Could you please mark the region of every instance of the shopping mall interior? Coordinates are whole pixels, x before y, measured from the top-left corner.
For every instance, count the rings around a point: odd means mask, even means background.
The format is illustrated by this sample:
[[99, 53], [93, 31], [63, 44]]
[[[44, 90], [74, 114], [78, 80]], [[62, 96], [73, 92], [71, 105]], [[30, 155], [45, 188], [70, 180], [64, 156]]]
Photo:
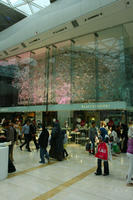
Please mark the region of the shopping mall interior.
[[[132, 183], [127, 182], [128, 178], [129, 164], [129, 157], [127, 156], [128, 142], [128, 131], [133, 120], [133, 0], [29, 0], [0, 0], [0, 178], [1, 200], [22, 200], [86, 200], [90, 199], [95, 200], [112, 200], [116, 199], [127, 200], [133, 200], [133, 195]], [[27, 120], [34, 121], [36, 129], [35, 138], [39, 143], [44, 124], [49, 134], [47, 152], [50, 152], [52, 136], [55, 123], [60, 124], [60, 132], [67, 136], [67, 142], [65, 145], [68, 155], [60, 159], [51, 156], [49, 159], [45, 159], [45, 163], [39, 163], [41, 156], [41, 147], [38, 149], [32, 137], [29, 144], [30, 148], [26, 146], [22, 148], [21, 142], [26, 141], [23, 129], [24, 125]], [[94, 121], [97, 133], [95, 140], [95, 150], [98, 151], [100, 128], [105, 128], [111, 143], [109, 165], [109, 174], [105, 173], [103, 165], [103, 175], [110, 175], [108, 176], [98, 176], [94, 173], [97, 171], [97, 159], [94, 154], [94, 150], [91, 144], [90, 130]], [[11, 143], [4, 134], [8, 122], [13, 123], [17, 136], [13, 144], [12, 163], [15, 167], [15, 172], [9, 172], [10, 148]], [[118, 139], [116, 143], [112, 140], [112, 131], [114, 126]], [[114, 143], [119, 147], [115, 153], [112, 149]]]

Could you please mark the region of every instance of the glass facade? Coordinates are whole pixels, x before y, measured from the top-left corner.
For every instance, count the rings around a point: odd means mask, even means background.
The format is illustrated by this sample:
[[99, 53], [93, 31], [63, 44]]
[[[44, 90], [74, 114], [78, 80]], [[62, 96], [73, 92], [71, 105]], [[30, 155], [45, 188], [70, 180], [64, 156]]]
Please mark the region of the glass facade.
[[47, 48], [43, 48], [12, 57], [0, 62], [0, 84], [1, 88], [0, 93], [0, 106], [33, 105], [64, 104], [84, 103], [95, 102], [125, 101], [130, 106], [132, 106], [133, 91], [132, 86], [132, 69], [133, 61], [131, 58], [131, 48], [128, 48], [128, 36], [123, 26], [120, 26], [92, 34], [87, 35], [67, 41], [53, 45]]
[[20, 12], [21, 12], [27, 16], [31, 15], [39, 11], [43, 8], [45, 8], [50, 5], [50, 0], [27, 0], [29, 1], [21, 0], [0, 0], [0, 3], [2, 3]]

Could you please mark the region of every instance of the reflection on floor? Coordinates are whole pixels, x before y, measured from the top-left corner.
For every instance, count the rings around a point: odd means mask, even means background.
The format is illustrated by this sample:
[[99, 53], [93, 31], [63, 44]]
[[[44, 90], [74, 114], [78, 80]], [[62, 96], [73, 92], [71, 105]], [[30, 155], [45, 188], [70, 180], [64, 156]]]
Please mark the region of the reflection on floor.
[[120, 154], [116, 159], [109, 163], [110, 165], [110, 176], [105, 177], [103, 176], [95, 176], [94, 172], [96, 168], [96, 158], [85, 151], [85, 147], [77, 144], [72, 144], [68, 145], [67, 149], [69, 153], [68, 159], [60, 162], [58, 162], [51, 160], [50, 164], [46, 164], [42, 165], [39, 164], [39, 151], [36, 151], [34, 146], [32, 143], [32, 152], [20, 151], [19, 146], [16, 146], [14, 152], [14, 163], [18, 172], [12, 174], [6, 179], [0, 182], [0, 199], [5, 200], [47, 200], [45, 199], [54, 200], [86, 200], [90, 199], [95, 200], [113, 200], [117, 199], [126, 200], [133, 200], [133, 187], [126, 187], [126, 176], [128, 168], [128, 160], [125, 154]]

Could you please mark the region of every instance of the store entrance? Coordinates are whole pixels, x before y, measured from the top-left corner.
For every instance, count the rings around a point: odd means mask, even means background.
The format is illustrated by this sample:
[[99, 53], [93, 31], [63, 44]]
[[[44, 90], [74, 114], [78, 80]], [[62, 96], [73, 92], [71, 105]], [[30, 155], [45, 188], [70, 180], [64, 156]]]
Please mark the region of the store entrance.
[[57, 112], [55, 111], [52, 111], [48, 112], [43, 112], [43, 117], [42, 115], [43, 121], [44, 123], [45, 121], [46, 126], [49, 127], [53, 126], [53, 119], [57, 119]]
[[74, 127], [75, 129], [80, 122], [81, 127], [83, 127], [86, 123], [88, 127], [90, 126], [92, 121], [95, 121], [97, 126], [99, 126], [100, 118], [100, 111], [74, 111]]

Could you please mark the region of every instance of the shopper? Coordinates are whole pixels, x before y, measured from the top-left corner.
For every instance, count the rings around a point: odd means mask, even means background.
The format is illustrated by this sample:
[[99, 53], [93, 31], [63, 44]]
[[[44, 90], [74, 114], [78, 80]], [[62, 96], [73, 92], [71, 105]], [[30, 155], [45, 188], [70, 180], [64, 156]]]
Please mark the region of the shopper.
[[127, 148], [128, 138], [128, 126], [127, 125], [122, 123], [121, 125], [122, 131], [122, 152], [125, 153], [127, 152]]
[[68, 139], [67, 135], [66, 130], [63, 130], [61, 131], [63, 135], [63, 149], [64, 147], [63, 152], [63, 156], [64, 158], [68, 156], [68, 153], [66, 149], [68, 141]]
[[116, 131], [117, 133], [118, 139], [117, 143], [120, 149], [121, 152], [122, 146], [122, 138], [121, 129], [121, 125], [119, 123], [116, 127]]
[[[102, 175], [102, 161], [103, 159], [104, 165], [104, 173], [103, 175], [105, 176], [109, 175], [109, 171], [108, 158], [108, 149], [107, 145], [103, 140], [102, 136], [101, 135], [97, 138], [99, 139], [98, 151], [95, 156], [98, 158], [97, 163], [97, 169], [95, 173], [95, 175]], [[106, 138], [107, 140], [107, 137]]]
[[21, 144], [22, 144], [22, 128], [21, 121], [19, 121], [18, 126], [19, 127], [18, 138]]
[[39, 148], [38, 141], [37, 143], [36, 136], [36, 125], [35, 120], [33, 120], [30, 125], [30, 131], [31, 141], [32, 139], [35, 145], [37, 151]]
[[20, 147], [20, 149], [22, 152], [22, 148], [25, 144], [27, 149], [30, 153], [31, 151], [29, 145], [29, 143], [31, 138], [30, 133], [30, 129], [29, 124], [30, 126], [30, 120], [27, 120], [25, 125], [23, 126], [22, 130], [22, 134], [24, 134], [24, 137], [25, 141]]
[[13, 155], [14, 141], [14, 137], [15, 133], [14, 135], [14, 130], [9, 121], [5, 121], [3, 124], [3, 126], [5, 130], [6, 138], [8, 142], [12, 142], [11, 143], [9, 146], [9, 157], [12, 162], [14, 161]]
[[11, 142], [10, 146], [9, 144], [9, 148], [8, 163], [8, 173], [11, 173], [16, 171], [16, 169], [13, 163], [13, 153], [14, 139], [14, 133], [13, 129], [10, 125], [9, 121], [5, 121], [2, 126], [4, 127], [5, 134], [6, 140], [7, 142]]
[[133, 186], [132, 180], [133, 172], [133, 126], [132, 121], [129, 125], [128, 136], [128, 143], [127, 154], [129, 161], [129, 166], [127, 180], [127, 186]]
[[112, 153], [115, 157], [117, 153], [118, 155], [120, 153], [120, 149], [118, 143], [119, 145], [119, 139], [117, 135], [116, 128], [115, 124], [114, 126], [113, 124], [110, 136], [110, 139], [112, 143], [111, 147], [112, 145]]
[[95, 155], [95, 138], [98, 136], [96, 126], [95, 121], [92, 121], [91, 126], [92, 126], [89, 131], [89, 138], [92, 144], [93, 148], [92, 147], [92, 152], [91, 153]]
[[19, 121], [16, 121], [16, 122], [13, 127], [14, 127], [16, 131], [16, 135], [15, 139], [16, 145], [20, 144], [18, 143], [19, 131]]
[[51, 136], [50, 145], [51, 147], [49, 153], [50, 157], [54, 158], [60, 161], [64, 160], [63, 159], [63, 135], [61, 132], [60, 125], [58, 121], [54, 122], [52, 131]]
[[12, 162], [14, 161], [13, 157], [13, 153], [14, 145], [17, 139], [17, 132], [15, 127], [13, 126], [15, 126], [14, 121], [12, 121], [9, 123], [10, 127], [10, 132], [13, 132], [14, 137], [12, 143], [13, 146], [11, 152], [11, 157], [10, 158]]
[[42, 131], [39, 137], [38, 142], [39, 140], [40, 150], [40, 160], [41, 158], [40, 163], [44, 164], [45, 162], [45, 160], [44, 155], [48, 161], [49, 163], [49, 156], [47, 150], [48, 143], [49, 133], [47, 129], [46, 129], [44, 124], [43, 123], [42, 130]]
[[105, 139], [105, 136], [109, 134], [108, 133], [106, 129], [104, 128], [106, 127], [101, 127], [100, 130], [100, 134], [102, 137], [104, 142]]

